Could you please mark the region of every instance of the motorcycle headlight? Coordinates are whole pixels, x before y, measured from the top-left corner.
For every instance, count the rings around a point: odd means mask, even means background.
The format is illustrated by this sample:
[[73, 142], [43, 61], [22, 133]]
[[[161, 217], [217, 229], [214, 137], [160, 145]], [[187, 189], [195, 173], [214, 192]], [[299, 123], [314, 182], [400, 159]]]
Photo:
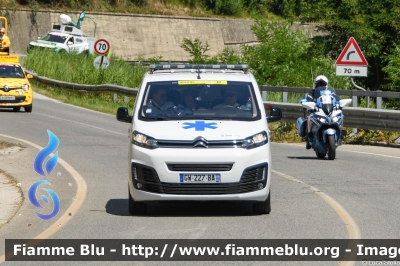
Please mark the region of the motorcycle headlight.
[[252, 149], [266, 144], [267, 142], [268, 144], [268, 137], [266, 131], [259, 133], [249, 137], [245, 139], [241, 147], [247, 149]]
[[28, 91], [29, 89], [29, 84], [25, 84], [20, 87], [20, 88], [25, 91]]
[[322, 123], [326, 123], [327, 121], [327, 119], [323, 117], [318, 117], [318, 120]]
[[340, 118], [340, 116], [336, 116], [332, 118], [332, 121], [336, 123]]
[[156, 140], [155, 139], [140, 133], [136, 131], [135, 130], [132, 134], [132, 144], [145, 148], [150, 149], [155, 149], [159, 147], [159, 146]]

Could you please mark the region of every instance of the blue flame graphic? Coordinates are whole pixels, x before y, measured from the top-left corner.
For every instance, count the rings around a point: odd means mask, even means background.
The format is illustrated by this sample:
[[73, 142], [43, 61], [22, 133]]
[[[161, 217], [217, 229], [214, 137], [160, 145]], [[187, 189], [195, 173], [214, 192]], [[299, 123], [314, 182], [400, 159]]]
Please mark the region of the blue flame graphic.
[[[53, 152], [55, 151], [59, 144], [59, 141], [56, 135], [54, 134], [49, 130], [47, 130], [49, 138], [49, 142], [47, 146], [40, 151], [38, 153], [34, 161], [34, 169], [39, 175], [46, 176], [43, 169], [42, 165], [47, 156], [48, 156]], [[46, 164], [46, 168], [47, 174], [50, 174], [54, 169], [57, 164], [58, 160], [58, 152], [56, 152], [54, 156], [48, 160]]]
[[[53, 210], [50, 214], [43, 214], [36, 212], [35, 213], [37, 216], [43, 220], [49, 220], [56, 216], [58, 213], [60, 209], [60, 202], [58, 197], [56, 193], [50, 189], [45, 188], [41, 188], [49, 194], [52, 200], [54, 205]], [[51, 183], [46, 180], [40, 180], [36, 182], [30, 187], [30, 188], [28, 192], [28, 197], [30, 201], [35, 207], [39, 208], [43, 208], [43, 207], [38, 201], [36, 197], [36, 192], [39, 186], [43, 184], [51, 185]], [[45, 195], [41, 195], [41, 199], [47, 204], [49, 203], [48, 199]]]

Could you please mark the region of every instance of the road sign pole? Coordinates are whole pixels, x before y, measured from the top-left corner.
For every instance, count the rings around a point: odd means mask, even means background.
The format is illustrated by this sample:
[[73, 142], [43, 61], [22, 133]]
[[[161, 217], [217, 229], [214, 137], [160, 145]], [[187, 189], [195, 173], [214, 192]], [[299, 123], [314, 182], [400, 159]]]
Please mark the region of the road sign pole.
[[[366, 90], [359, 86], [354, 83], [353, 77], [367, 77], [367, 73], [368, 73], [367, 69], [368, 63], [357, 43], [353, 36], [349, 40], [336, 61], [336, 76], [347, 76], [351, 77], [351, 81], [354, 87], [360, 90]], [[352, 96], [353, 107], [357, 107], [358, 101], [357, 96]], [[353, 128], [352, 133], [349, 135], [353, 136], [357, 134], [357, 128]]]
[[353, 79], [353, 77], [351, 77], [351, 81], [354, 87], [355, 86], [357, 89], [365, 91], [365, 89], [361, 87], [356, 84], [355, 83]]

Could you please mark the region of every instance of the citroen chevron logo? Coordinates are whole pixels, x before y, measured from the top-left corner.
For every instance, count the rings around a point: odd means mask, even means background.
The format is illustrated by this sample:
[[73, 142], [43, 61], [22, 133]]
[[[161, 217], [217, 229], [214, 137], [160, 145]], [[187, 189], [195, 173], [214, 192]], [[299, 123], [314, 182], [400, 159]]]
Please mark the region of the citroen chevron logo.
[[215, 122], [206, 123], [205, 121], [196, 121], [193, 123], [187, 122], [183, 123], [183, 128], [186, 129], [194, 128], [196, 132], [197, 131], [205, 131], [206, 128], [212, 129], [216, 129], [217, 127], [217, 123]]
[[202, 137], [198, 136], [200, 137], [198, 137], [193, 140], [194, 146], [193, 144], [193, 148], [201, 146], [201, 147], [208, 148], [208, 143], [206, 139]]

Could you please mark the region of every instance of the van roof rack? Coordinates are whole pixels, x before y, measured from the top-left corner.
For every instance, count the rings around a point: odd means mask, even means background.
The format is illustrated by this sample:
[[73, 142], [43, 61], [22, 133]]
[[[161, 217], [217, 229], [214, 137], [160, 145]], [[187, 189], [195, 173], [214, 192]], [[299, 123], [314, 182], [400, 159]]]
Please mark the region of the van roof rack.
[[201, 69], [230, 70], [240, 70], [246, 72], [249, 68], [247, 64], [151, 64], [149, 67], [152, 73], [153, 71], [160, 70], [182, 69], [193, 69], [197, 70]]

